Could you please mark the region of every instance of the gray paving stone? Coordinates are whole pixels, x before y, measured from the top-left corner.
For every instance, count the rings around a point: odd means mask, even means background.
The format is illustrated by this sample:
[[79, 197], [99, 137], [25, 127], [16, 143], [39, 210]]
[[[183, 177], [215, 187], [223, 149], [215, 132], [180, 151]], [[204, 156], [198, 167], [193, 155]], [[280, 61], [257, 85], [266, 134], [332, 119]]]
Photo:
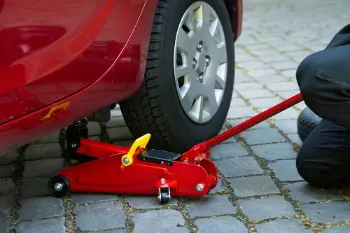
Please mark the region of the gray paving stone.
[[299, 91], [297, 90], [294, 90], [290, 91], [286, 91], [278, 92], [278, 95], [285, 99], [291, 98], [293, 96], [299, 93]]
[[214, 162], [217, 166], [219, 171], [227, 178], [245, 176], [250, 175], [254, 175], [263, 174], [263, 171], [253, 157], [240, 157], [238, 158], [234, 158], [222, 159]]
[[73, 211], [76, 216], [76, 223], [79, 229], [83, 231], [95, 231], [116, 228], [125, 226], [125, 216], [121, 202], [113, 201], [115, 202], [105, 202], [97, 203], [85, 206], [76, 206]]
[[45, 178], [50, 177], [56, 173], [58, 171], [64, 167], [64, 162], [63, 158], [53, 158], [51, 159], [45, 159], [32, 161], [28, 161], [24, 163], [24, 168], [23, 177], [26, 178], [33, 178], [35, 177], [40, 178], [38, 177]]
[[263, 144], [273, 143], [284, 142], [285, 140], [285, 138], [275, 129], [270, 128], [266, 129], [260, 129], [248, 131], [241, 133], [242, 136], [245, 140], [248, 145], [252, 145]]
[[235, 89], [238, 90], [254, 90], [258, 89], [259, 90], [263, 89], [263, 87], [260, 83], [256, 82], [250, 82], [248, 83], [237, 83], [239, 84], [235, 85]]
[[247, 105], [245, 101], [241, 98], [237, 97], [239, 98], [232, 98], [230, 105], [230, 106], [234, 108], [235, 107], [246, 107]]
[[3, 166], [0, 166], [0, 178], [6, 178], [11, 176], [11, 175], [15, 170], [15, 165], [7, 165]]
[[296, 75], [296, 70], [283, 70], [285, 71], [281, 71], [282, 75], [288, 78], [290, 78], [295, 79]]
[[283, 111], [272, 117], [270, 118], [273, 120], [280, 120], [293, 119], [297, 119], [299, 115], [299, 112], [296, 110], [292, 108], [288, 108], [290, 109], [287, 109]]
[[273, 218], [278, 217], [288, 216], [292, 216], [296, 215], [296, 214], [291, 204], [285, 200], [281, 197], [266, 197], [266, 198], [246, 200], [239, 200], [238, 203], [241, 208], [242, 212], [250, 219], [254, 219], [261, 220]]
[[257, 70], [250, 70], [248, 71], [248, 75], [249, 75], [257, 79], [258, 79], [263, 76], [269, 76], [273, 75], [272, 76], [277, 74], [276, 70], [272, 69], [273, 68], [266, 67], [265, 69]]
[[16, 232], [19, 233], [65, 233], [66, 228], [65, 227], [64, 223], [65, 221], [63, 217], [61, 218], [44, 219], [35, 221], [29, 221], [19, 222], [17, 227], [16, 228]]
[[343, 227], [337, 227], [323, 230], [322, 233], [346, 233], [350, 232], [350, 226], [345, 226]]
[[239, 91], [239, 93], [244, 97], [242, 98], [248, 99], [252, 99], [268, 97], [273, 97], [274, 95], [273, 93], [267, 90], [263, 89], [259, 90], [249, 90]]
[[247, 156], [249, 153], [240, 145], [236, 143], [230, 143], [228, 144], [221, 144], [211, 149], [211, 157], [214, 161], [215, 160], [230, 158], [234, 158], [238, 157]]
[[107, 128], [119, 127], [126, 126], [126, 124], [124, 118], [121, 116], [117, 117], [117, 116], [115, 117], [111, 117], [110, 121], [106, 122], [105, 124]]
[[267, 84], [273, 82], [277, 83], [281, 83], [286, 81], [288, 80], [284, 77], [280, 75], [276, 74], [277, 75], [270, 75], [257, 77], [256, 79], [259, 83], [263, 84]]
[[18, 212], [20, 221], [28, 221], [40, 219], [45, 218], [50, 218], [63, 216], [64, 212], [64, 209], [63, 204], [61, 199], [59, 199], [52, 197], [35, 197], [33, 198], [23, 199], [20, 203], [20, 208]]
[[298, 173], [295, 162], [295, 160], [283, 160], [272, 163], [271, 163], [268, 165], [273, 171], [276, 175], [277, 178], [282, 181], [298, 181], [303, 180]]
[[21, 196], [24, 197], [29, 197], [44, 196], [49, 194], [47, 188], [47, 186], [49, 178], [24, 178], [22, 181], [23, 184], [21, 188]]
[[37, 144], [54, 143], [59, 142], [60, 135], [60, 131], [57, 131], [51, 134], [46, 135], [42, 137], [37, 140], [34, 141], [30, 144]]
[[128, 232], [124, 229], [111, 229], [113, 230], [108, 230], [98, 231], [98, 233], [124, 233]]
[[126, 127], [118, 127], [114, 128], [109, 128], [107, 129], [107, 133], [109, 137], [109, 140], [115, 141], [120, 140], [129, 140], [133, 138], [133, 137], [130, 132], [128, 128]]
[[291, 145], [287, 143], [278, 143], [276, 144], [269, 144], [252, 146], [251, 148], [255, 154], [261, 158], [268, 160], [278, 160], [291, 159], [295, 159], [297, 154]]
[[185, 221], [180, 211], [172, 210], [156, 210], [154, 211], [148, 211], [144, 213], [138, 213], [133, 215], [134, 229], [133, 233], [161, 233], [165, 232], [172, 233], [189, 233], [189, 231], [185, 225]]
[[12, 210], [13, 210], [15, 206], [15, 202], [13, 198], [9, 196], [0, 196], [0, 218], [3, 218], [10, 217], [11, 211]]
[[297, 120], [293, 119], [295, 120], [275, 120], [274, 123], [276, 126], [278, 128], [284, 132], [285, 134], [296, 133], [297, 133]]
[[302, 209], [306, 214], [312, 221], [327, 224], [336, 224], [340, 223], [344, 221], [349, 221], [350, 219], [350, 204], [343, 202], [329, 202], [331, 203], [315, 204], [307, 204], [303, 206], [302, 205]]
[[[156, 196], [127, 196], [125, 200], [129, 203], [130, 207], [138, 209], [145, 209], [158, 208], [160, 207], [159, 202]], [[177, 200], [176, 198], [173, 198], [169, 201], [171, 202], [166, 205], [170, 206], [173, 206], [177, 204]]]
[[220, 193], [225, 191], [225, 187], [224, 186], [221, 178], [219, 178], [218, 182], [215, 188], [210, 191], [210, 194]]
[[99, 122], [89, 122], [88, 125], [88, 132], [89, 136], [96, 136], [101, 135], [102, 131], [101, 126]]
[[250, 100], [250, 102], [254, 107], [259, 108], [266, 108], [273, 107], [273, 106], [278, 104], [283, 101], [281, 98], [277, 97], [270, 97], [266, 98], [254, 99]]
[[255, 226], [257, 230], [258, 233], [312, 233], [313, 231], [305, 227], [305, 226], [302, 221], [298, 220], [280, 219], [281, 220], [277, 220], [260, 224], [258, 224]]
[[189, 214], [192, 218], [197, 217], [205, 217], [219, 215], [231, 214], [235, 214], [236, 212], [236, 207], [233, 206], [230, 202], [227, 196], [217, 195], [212, 195], [210, 196], [205, 196], [201, 198], [194, 200], [187, 204], [187, 209]]
[[302, 141], [301, 141], [299, 136], [296, 132], [295, 134], [287, 134], [287, 137], [294, 143], [300, 146], [301, 144], [302, 146]]
[[247, 197], [260, 195], [271, 194], [276, 194], [280, 193], [279, 189], [277, 187], [269, 176], [251, 176], [253, 177], [233, 178], [227, 180], [231, 183], [230, 184], [231, 188], [233, 189], [234, 193], [237, 197]]
[[327, 190], [311, 187], [308, 183], [304, 182], [299, 182], [297, 183], [285, 185], [285, 188], [292, 198], [293, 199], [303, 204], [305, 203], [312, 202], [316, 202], [332, 200], [341, 200], [342, 198], [334, 191]]
[[229, 108], [228, 115], [227, 113], [227, 118], [232, 119], [238, 118], [251, 117], [256, 115], [258, 113], [255, 111], [250, 107], [232, 107], [234, 108]]
[[29, 145], [26, 149], [24, 153], [24, 159], [27, 160], [34, 160], [46, 158], [58, 158], [62, 156], [62, 151], [61, 147], [59, 143], [45, 143], [41, 144], [35, 144]]
[[71, 195], [72, 199], [72, 202], [79, 205], [89, 204], [107, 201], [112, 201], [119, 200], [119, 198], [117, 195], [109, 194], [97, 194], [99, 193], [91, 194], [79, 193], [75, 193]]
[[5, 154], [1, 155], [0, 165], [6, 165], [11, 164], [17, 161], [17, 160], [19, 156], [19, 155], [16, 150], [12, 150], [14, 151], [11, 151]]
[[11, 222], [12, 221], [8, 218], [4, 218], [0, 217], [0, 232], [3, 233], [9, 233], [9, 229]]
[[15, 190], [15, 184], [14, 184], [12, 179], [10, 178], [0, 178], [0, 196], [4, 195], [2, 196], [8, 195], [14, 192]]
[[298, 64], [296, 62], [292, 61], [281, 61], [277, 62], [273, 62], [269, 63], [269, 67], [270, 66], [274, 68], [277, 70], [281, 71], [286, 70], [295, 70], [297, 68]]
[[239, 66], [246, 70], [251, 70], [264, 68], [266, 65], [265, 63], [257, 61], [253, 61], [251, 62], [247, 62], [239, 64]]
[[196, 220], [195, 223], [198, 228], [198, 233], [210, 233], [214, 232], [219, 233], [248, 233], [248, 229], [246, 228], [244, 224], [235, 218], [230, 216], [221, 216], [223, 217], [219, 217], [200, 219]]
[[267, 88], [273, 91], [277, 91], [275, 92], [282, 91], [299, 90], [298, 84], [295, 82], [285, 82], [281, 83], [272, 83], [266, 84]]

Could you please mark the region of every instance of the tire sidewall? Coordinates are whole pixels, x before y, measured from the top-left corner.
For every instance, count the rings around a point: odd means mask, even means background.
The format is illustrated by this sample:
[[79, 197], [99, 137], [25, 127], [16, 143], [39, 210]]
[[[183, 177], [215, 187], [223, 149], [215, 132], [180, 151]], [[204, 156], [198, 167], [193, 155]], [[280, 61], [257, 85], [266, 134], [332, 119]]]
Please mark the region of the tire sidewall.
[[[184, 111], [182, 107], [178, 96], [173, 69], [173, 58], [176, 35], [182, 16], [190, 6], [197, 1], [193, 0], [184, 0], [180, 1], [170, 1], [169, 10], [167, 16], [167, 21], [164, 32], [164, 43], [160, 52], [162, 58], [167, 58], [161, 60], [159, 76], [161, 89], [161, 99], [163, 108], [165, 115], [169, 120], [169, 124], [176, 124], [171, 126], [174, 136], [183, 143], [188, 143], [187, 148], [196, 143], [205, 140], [216, 135], [221, 129], [225, 121], [230, 104], [232, 96], [234, 80], [234, 65], [235, 61], [234, 42], [234, 37], [229, 16], [224, 2], [219, 0], [202, 0], [213, 7], [221, 21], [225, 35], [227, 50], [227, 56], [228, 62], [226, 84], [222, 101], [219, 108], [216, 113], [209, 122], [202, 124], [196, 123], [190, 119]], [[171, 59], [169, 59], [169, 54], [171, 54]], [[185, 136], [188, 138], [183, 138]]]

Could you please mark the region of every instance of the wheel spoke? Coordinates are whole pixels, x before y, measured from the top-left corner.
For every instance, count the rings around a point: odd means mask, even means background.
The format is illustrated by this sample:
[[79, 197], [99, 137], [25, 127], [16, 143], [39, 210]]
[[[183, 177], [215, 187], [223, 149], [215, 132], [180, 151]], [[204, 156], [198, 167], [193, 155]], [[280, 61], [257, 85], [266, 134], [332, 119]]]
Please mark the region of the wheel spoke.
[[196, 95], [196, 91], [194, 87], [194, 84], [190, 83], [183, 89], [183, 90], [181, 94], [181, 103], [183, 108], [186, 112], [190, 112], [192, 108], [193, 104], [195, 100]]
[[184, 30], [183, 28], [180, 28], [178, 32], [176, 43], [177, 48], [183, 53], [186, 53], [186, 55], [189, 55], [191, 50], [193, 50], [194, 44], [194, 42]]
[[207, 92], [208, 103], [207, 112], [211, 115], [215, 113], [219, 106], [217, 99], [216, 92], [215, 94], [216, 90], [215, 89], [211, 90], [208, 94]]
[[185, 25], [194, 33], [196, 33], [198, 31], [197, 24], [196, 16], [193, 10], [189, 10], [185, 21]]
[[191, 111], [193, 115], [197, 120], [197, 121], [201, 122], [203, 117], [204, 100], [203, 96], [199, 96], [195, 101]]
[[220, 24], [218, 19], [214, 20], [214, 21], [210, 23], [209, 31], [211, 35], [214, 39], [218, 38], [218, 37], [220, 34]]
[[200, 19], [201, 17], [202, 31], [208, 32], [207, 31], [209, 30], [209, 26], [211, 17], [211, 11], [209, 7], [208, 8], [207, 4], [202, 4], [201, 7], [201, 15]]
[[224, 89], [226, 84], [225, 80], [224, 80], [218, 75], [216, 75], [215, 78], [216, 86], [215, 84], [216, 89], [222, 89], [222, 90]]
[[216, 44], [215, 45], [215, 49], [213, 49], [213, 57], [215, 57], [215, 59], [218, 64], [219, 65], [223, 63], [226, 63], [227, 61], [227, 53], [225, 44], [221, 43], [220, 45]]
[[225, 82], [226, 82], [225, 78], [227, 75], [227, 63], [222, 63], [224, 64], [219, 65], [217, 72], [215, 76], [215, 81], [219, 83], [222, 88], [226, 87], [225, 86]]
[[185, 66], [180, 66], [176, 67], [175, 71], [175, 75], [177, 79], [178, 78], [182, 77], [186, 75], [190, 72], [190, 70], [188, 66], [184, 65]]

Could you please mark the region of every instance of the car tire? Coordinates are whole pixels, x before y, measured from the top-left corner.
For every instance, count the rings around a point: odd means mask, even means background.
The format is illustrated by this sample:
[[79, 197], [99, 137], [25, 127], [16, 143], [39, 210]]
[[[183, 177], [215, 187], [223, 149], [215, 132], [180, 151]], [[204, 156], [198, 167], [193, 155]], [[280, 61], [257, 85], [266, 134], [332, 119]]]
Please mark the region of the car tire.
[[[133, 136], [138, 137], [151, 132], [150, 147], [157, 149], [163, 149], [181, 153], [198, 143], [217, 135], [223, 127], [230, 105], [233, 90], [235, 69], [234, 65], [235, 61], [234, 38], [231, 22], [227, 9], [223, 0], [205, 0], [198, 2], [194, 0], [171, 1], [159, 0], [153, 24], [143, 85], [132, 97], [120, 103], [121, 110], [126, 123]], [[182, 30], [192, 32], [190, 27], [178, 27], [188, 22], [183, 17], [186, 12], [192, 12], [195, 6], [200, 6], [199, 12], [206, 13], [220, 22], [217, 33], [214, 37], [226, 42], [220, 44], [226, 46], [223, 53], [217, 52], [219, 47], [215, 47], [208, 37], [202, 36], [204, 42], [200, 41], [195, 48], [189, 47], [179, 35]], [[188, 81], [188, 77], [194, 78], [199, 73], [197, 80], [208, 87], [210, 82], [213, 86], [213, 96], [209, 90], [205, 96], [197, 98], [193, 103], [198, 104], [194, 106], [205, 106], [201, 108], [191, 106], [197, 114], [192, 113], [186, 103], [182, 101], [182, 89], [187, 81], [194, 89], [198, 84], [192, 79]], [[178, 63], [192, 70], [181, 78], [175, 79], [178, 74]], [[195, 50], [193, 57], [198, 58], [198, 64], [193, 60], [190, 68], [188, 61], [184, 59], [183, 54], [189, 59], [193, 56], [188, 54]], [[220, 103], [215, 107], [217, 99], [215, 94], [219, 89]], [[178, 46], [188, 48], [187, 53], [178, 50]], [[200, 17], [206, 14], [199, 14], [197, 10], [191, 17]], [[210, 57], [209, 51], [213, 51], [214, 56]], [[191, 94], [186, 83], [187, 93]], [[210, 27], [203, 27], [203, 32]], [[202, 86], [197, 89], [203, 92]], [[206, 106], [210, 106], [209, 110], [205, 110]], [[205, 54], [205, 64], [202, 62]], [[206, 74], [214, 74], [216, 69], [215, 75], [210, 76]], [[219, 60], [226, 59], [226, 63]], [[226, 77], [221, 80], [222, 74]], [[225, 83], [220, 82], [225, 79]], [[206, 72], [201, 73], [202, 69]]]
[[315, 114], [311, 109], [307, 107], [303, 110], [301, 112], [298, 117], [297, 122], [297, 129], [299, 137], [302, 142], [304, 142], [311, 132], [319, 123], [322, 119], [322, 118]]

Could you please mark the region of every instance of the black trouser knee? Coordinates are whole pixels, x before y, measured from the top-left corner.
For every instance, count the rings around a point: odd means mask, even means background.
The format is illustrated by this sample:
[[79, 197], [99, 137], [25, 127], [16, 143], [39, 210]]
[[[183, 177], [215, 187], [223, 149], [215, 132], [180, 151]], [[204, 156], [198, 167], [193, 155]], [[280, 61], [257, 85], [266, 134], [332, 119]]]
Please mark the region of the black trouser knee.
[[303, 60], [297, 69], [296, 76], [299, 87], [306, 105], [317, 114], [324, 119], [328, 120], [345, 127], [350, 127], [350, 44], [350, 26], [346, 26], [335, 36], [325, 50], [312, 54]]
[[326, 120], [322, 120], [318, 126], [312, 131], [305, 141], [301, 148], [297, 157], [296, 163], [297, 169], [301, 177], [314, 186], [322, 188], [341, 188], [350, 186], [350, 129], [340, 126]]

